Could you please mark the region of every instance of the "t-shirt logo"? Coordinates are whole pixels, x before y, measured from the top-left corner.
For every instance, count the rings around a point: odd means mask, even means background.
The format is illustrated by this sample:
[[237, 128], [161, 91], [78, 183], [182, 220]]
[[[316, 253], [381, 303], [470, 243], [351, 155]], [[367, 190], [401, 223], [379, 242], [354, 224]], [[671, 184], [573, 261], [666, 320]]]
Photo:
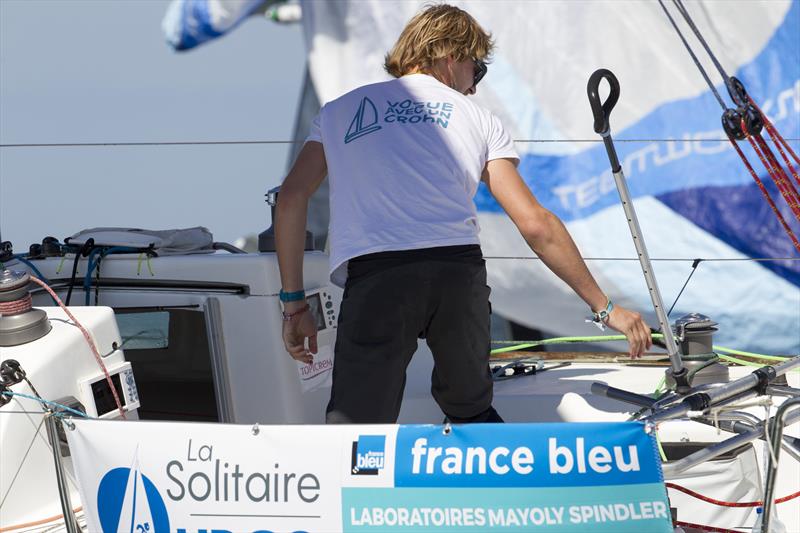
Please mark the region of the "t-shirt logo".
[[387, 106], [383, 121], [387, 123], [410, 124], [429, 124], [441, 127], [446, 129], [447, 128], [455, 106], [449, 102], [414, 101], [407, 99], [402, 101], [396, 102], [387, 101]]
[[371, 133], [381, 129], [381, 126], [377, 125], [378, 119], [376, 107], [369, 98], [364, 96], [347, 131], [344, 140], [345, 144]]

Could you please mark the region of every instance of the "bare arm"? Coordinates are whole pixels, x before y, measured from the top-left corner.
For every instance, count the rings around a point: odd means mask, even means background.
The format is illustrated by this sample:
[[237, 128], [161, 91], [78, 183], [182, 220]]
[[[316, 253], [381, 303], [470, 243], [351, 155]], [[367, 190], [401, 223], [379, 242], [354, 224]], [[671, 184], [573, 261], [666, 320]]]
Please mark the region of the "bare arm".
[[[288, 292], [303, 290], [303, 260], [308, 203], [311, 196], [317, 189], [327, 173], [325, 154], [321, 143], [311, 141], [306, 143], [300, 152], [295, 163], [281, 186], [276, 209], [275, 231], [276, 235], [276, 248], [283, 291]], [[317, 350], [316, 341], [316, 327], [310, 313], [305, 312], [283, 323], [283, 337], [286, 348], [291, 356], [301, 362], [310, 363]], [[306, 305], [305, 300], [294, 302], [285, 302], [285, 312], [291, 313], [300, 309]], [[305, 346], [305, 338], [308, 338], [308, 351]]]
[[[560, 219], [540, 204], [525, 184], [512, 161], [508, 159], [496, 159], [488, 162], [482, 177], [492, 194], [517, 227], [527, 243], [549, 269], [565, 282], [596, 312], [606, 308], [607, 298], [589, 271], [568, 231]], [[607, 322], [610, 327], [626, 335], [630, 345], [630, 356], [639, 357], [651, 344], [650, 331], [639, 314], [616, 305]]]

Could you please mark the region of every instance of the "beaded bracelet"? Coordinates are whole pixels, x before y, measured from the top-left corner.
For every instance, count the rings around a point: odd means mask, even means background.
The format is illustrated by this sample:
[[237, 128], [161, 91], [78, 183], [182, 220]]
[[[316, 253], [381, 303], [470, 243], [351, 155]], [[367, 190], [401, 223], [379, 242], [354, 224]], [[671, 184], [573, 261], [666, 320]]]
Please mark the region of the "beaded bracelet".
[[307, 304], [296, 311], [290, 313], [284, 312], [282, 313], [283, 321], [289, 322], [293, 318], [302, 314], [310, 310], [310, 306], [311, 305]]

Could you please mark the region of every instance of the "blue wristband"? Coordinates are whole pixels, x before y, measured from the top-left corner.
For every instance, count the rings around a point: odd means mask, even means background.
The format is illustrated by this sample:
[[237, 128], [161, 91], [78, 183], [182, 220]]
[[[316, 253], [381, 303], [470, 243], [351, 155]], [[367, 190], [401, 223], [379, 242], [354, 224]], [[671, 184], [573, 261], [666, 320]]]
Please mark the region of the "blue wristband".
[[305, 291], [301, 290], [292, 292], [286, 292], [281, 289], [279, 293], [279, 297], [280, 301], [285, 302], [301, 301], [305, 299]]

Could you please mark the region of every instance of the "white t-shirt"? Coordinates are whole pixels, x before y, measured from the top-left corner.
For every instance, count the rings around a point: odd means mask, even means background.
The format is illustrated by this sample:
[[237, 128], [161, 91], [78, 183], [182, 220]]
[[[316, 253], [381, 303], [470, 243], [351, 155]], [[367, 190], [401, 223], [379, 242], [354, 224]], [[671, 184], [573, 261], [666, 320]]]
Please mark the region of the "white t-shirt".
[[323, 143], [330, 183], [330, 261], [332, 282], [342, 287], [346, 280], [348, 259], [369, 253], [479, 243], [477, 215], [473, 199], [487, 160], [518, 157], [511, 139], [496, 116], [475, 104], [470, 99], [428, 75], [412, 74], [393, 80], [361, 87], [325, 105], [313, 122], [307, 140]]

